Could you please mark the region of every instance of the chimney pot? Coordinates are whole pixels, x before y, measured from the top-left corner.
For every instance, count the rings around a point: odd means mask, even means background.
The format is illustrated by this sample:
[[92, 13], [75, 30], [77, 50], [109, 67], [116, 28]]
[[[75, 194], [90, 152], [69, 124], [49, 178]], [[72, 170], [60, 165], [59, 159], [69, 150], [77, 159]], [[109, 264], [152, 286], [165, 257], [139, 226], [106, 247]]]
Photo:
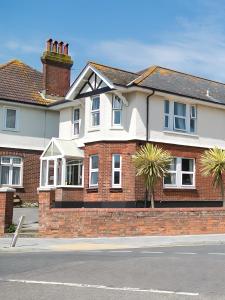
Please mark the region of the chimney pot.
[[68, 50], [69, 44], [68, 43], [64, 45], [64, 55], [68, 55]]
[[61, 41], [62, 42], [59, 42], [58, 46], [58, 50], [59, 54], [63, 54], [63, 44], [65, 44]]
[[50, 52], [51, 52], [52, 48], [51, 50], [52, 46], [52, 40], [51, 37], [48, 41], [47, 39], [46, 46], [46, 50]]
[[58, 51], [58, 42], [56, 41], [53, 42], [52, 52], [53, 52], [57, 53]]

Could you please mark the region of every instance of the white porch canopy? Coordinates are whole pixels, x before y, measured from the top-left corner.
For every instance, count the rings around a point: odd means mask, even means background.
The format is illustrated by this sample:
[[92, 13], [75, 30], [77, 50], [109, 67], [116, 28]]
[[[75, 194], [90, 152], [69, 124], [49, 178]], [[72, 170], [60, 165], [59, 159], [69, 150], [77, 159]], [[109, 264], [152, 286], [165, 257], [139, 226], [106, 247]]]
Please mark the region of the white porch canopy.
[[41, 169], [40, 186], [42, 187], [46, 186], [51, 187], [62, 186], [79, 187], [83, 187], [83, 165], [84, 151], [79, 148], [75, 140], [67, 140], [56, 138], [52, 138], [52, 139], [44, 151], [41, 156]]

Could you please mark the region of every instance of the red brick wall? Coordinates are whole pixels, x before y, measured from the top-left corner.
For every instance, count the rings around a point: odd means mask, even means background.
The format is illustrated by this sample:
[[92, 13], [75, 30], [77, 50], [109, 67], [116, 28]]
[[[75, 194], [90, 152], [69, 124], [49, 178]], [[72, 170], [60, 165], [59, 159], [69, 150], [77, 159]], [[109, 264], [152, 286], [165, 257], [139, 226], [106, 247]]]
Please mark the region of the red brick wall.
[[12, 224], [13, 212], [13, 192], [0, 192], [0, 236], [4, 234], [6, 231], [7, 227], [11, 225]]
[[89, 237], [112, 236], [127, 236], [150, 235], [170, 235], [193, 234], [202, 234], [225, 233], [225, 208], [203, 208], [157, 209], [86, 209], [72, 209], [50, 208], [50, 204], [54, 198], [53, 192], [39, 192], [39, 218], [39, 234], [42, 236], [67, 237]]
[[0, 156], [17, 156], [22, 158], [23, 160], [23, 188], [20, 188], [16, 189], [15, 195], [18, 195], [20, 199], [24, 202], [33, 202], [38, 201], [37, 189], [39, 185], [40, 162], [40, 156], [42, 152], [40, 151], [36, 151], [20, 149], [0, 148]]

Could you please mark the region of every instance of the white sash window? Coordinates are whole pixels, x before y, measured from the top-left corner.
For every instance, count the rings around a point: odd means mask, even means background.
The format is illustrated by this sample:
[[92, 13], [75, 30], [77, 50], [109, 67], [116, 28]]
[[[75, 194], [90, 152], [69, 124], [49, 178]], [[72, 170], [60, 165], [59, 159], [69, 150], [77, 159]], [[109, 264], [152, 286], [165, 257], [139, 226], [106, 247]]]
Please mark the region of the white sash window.
[[0, 158], [0, 183], [1, 185], [18, 186], [22, 186], [22, 159], [19, 157], [12, 157], [4, 156]]

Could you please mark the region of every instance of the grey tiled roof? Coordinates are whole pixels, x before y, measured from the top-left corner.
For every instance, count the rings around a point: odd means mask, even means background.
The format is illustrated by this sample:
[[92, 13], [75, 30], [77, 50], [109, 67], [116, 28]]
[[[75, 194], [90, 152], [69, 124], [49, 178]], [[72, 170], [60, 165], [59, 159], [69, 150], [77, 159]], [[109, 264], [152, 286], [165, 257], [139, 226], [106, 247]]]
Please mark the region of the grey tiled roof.
[[149, 75], [141, 81], [136, 84], [139, 86], [146, 87], [173, 93], [182, 95], [207, 101], [225, 104], [225, 84], [205, 79], [187, 74], [164, 68], [160, 67], [155, 67]]
[[198, 77], [196, 76], [172, 70], [158, 66], [151, 66], [151, 67], [135, 73], [120, 69], [91, 62], [89, 64], [98, 70], [107, 78], [114, 84], [120, 85], [128, 87], [135, 86], [143, 87], [151, 89], [159, 90], [165, 92], [181, 95], [192, 98], [199, 99], [214, 103], [225, 104], [225, 84]]

